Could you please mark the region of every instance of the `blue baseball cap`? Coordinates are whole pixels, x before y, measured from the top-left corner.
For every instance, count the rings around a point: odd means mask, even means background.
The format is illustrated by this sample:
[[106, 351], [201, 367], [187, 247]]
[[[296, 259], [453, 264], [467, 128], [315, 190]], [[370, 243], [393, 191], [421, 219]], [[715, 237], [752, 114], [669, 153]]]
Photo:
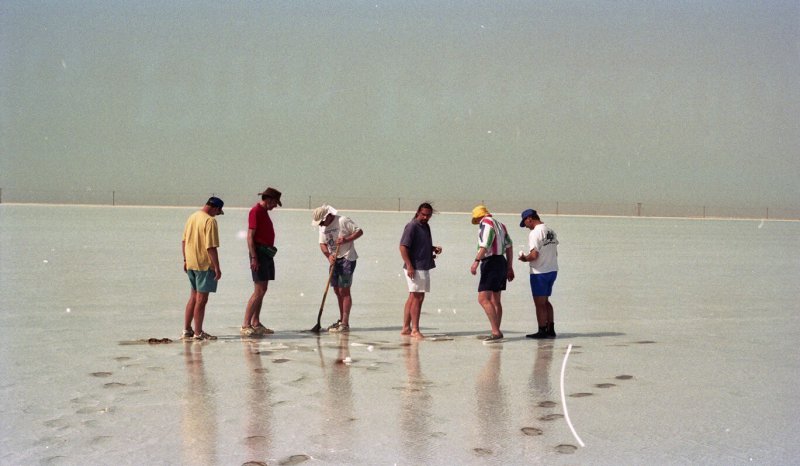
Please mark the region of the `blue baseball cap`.
[[538, 216], [537, 211], [533, 209], [525, 209], [521, 214], [521, 218], [520, 227], [525, 227], [524, 222], [524, 220], [530, 217], [533, 217]]
[[224, 212], [222, 210], [224, 203], [220, 198], [211, 196], [208, 200], [206, 204], [212, 207], [220, 209], [219, 215], [224, 215]]

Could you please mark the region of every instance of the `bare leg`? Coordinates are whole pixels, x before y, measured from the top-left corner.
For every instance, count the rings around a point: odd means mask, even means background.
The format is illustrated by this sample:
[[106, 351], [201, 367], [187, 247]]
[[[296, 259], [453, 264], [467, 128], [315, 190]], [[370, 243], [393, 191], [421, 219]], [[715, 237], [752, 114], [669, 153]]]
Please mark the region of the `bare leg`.
[[195, 336], [203, 334], [203, 324], [206, 304], [208, 300], [209, 293], [205, 292], [195, 292], [194, 321], [194, 332]]
[[404, 312], [403, 325], [401, 331], [401, 335], [410, 335], [411, 331], [411, 308], [413, 307], [414, 299], [414, 293], [410, 292], [404, 306]]
[[192, 331], [192, 323], [195, 309], [196, 293], [195, 289], [190, 291], [190, 296], [185, 308], [184, 323], [184, 330]]
[[348, 288], [334, 288], [338, 301], [340, 311], [340, 315], [341, 325], [349, 327], [349, 318], [350, 312], [352, 305], [352, 298], [349, 286]]
[[549, 303], [548, 296], [534, 296], [533, 299], [536, 310], [537, 323], [539, 327], [545, 327], [548, 323], [552, 321], [552, 307]]
[[[407, 302], [407, 315], [409, 327], [405, 327], [406, 323], [404, 321], [404, 330], [400, 334], [408, 335], [420, 339], [425, 337], [420, 331], [419, 324], [422, 304], [425, 297], [425, 292], [411, 292]], [[408, 329], [408, 333], [404, 332]]]
[[262, 282], [254, 282], [254, 291], [247, 304], [243, 323], [243, 327], [253, 326], [254, 327], [260, 324], [260, 314], [264, 297], [267, 291], [268, 285], [268, 281]]
[[498, 329], [500, 329], [503, 315], [503, 310], [501, 300], [501, 291], [491, 293], [491, 300], [494, 307], [495, 311], [496, 320]]
[[493, 292], [489, 291], [482, 291], [478, 293], [478, 301], [484, 310], [491, 327], [492, 336], [498, 337], [502, 337], [503, 335], [500, 329], [498, 321], [498, 313], [493, 300]]

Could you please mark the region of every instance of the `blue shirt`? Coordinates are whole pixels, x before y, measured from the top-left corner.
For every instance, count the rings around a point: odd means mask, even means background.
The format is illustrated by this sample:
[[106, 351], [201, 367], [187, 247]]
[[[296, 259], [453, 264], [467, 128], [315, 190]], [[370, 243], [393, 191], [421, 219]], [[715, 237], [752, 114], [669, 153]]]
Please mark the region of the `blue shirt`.
[[415, 218], [406, 225], [400, 240], [400, 245], [408, 248], [409, 257], [413, 268], [416, 270], [429, 270], [435, 267], [435, 262], [433, 258], [433, 245], [430, 227], [428, 224], [424, 224]]

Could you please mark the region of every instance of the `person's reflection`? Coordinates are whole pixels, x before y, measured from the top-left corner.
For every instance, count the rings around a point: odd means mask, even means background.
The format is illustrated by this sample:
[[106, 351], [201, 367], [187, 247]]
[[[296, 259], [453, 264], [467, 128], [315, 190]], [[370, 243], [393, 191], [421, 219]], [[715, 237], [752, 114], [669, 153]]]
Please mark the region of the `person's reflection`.
[[271, 423], [272, 419], [269, 384], [267, 378], [267, 369], [263, 367], [258, 343], [254, 341], [244, 341], [243, 348], [248, 371], [249, 380], [247, 391], [245, 411], [247, 416], [246, 436], [245, 441], [248, 454], [248, 460], [257, 461], [267, 458], [272, 442], [272, 429]]
[[429, 452], [430, 447], [429, 442], [431, 437], [429, 423], [432, 397], [428, 389], [430, 383], [422, 373], [419, 357], [419, 347], [420, 341], [412, 338], [403, 349], [405, 363], [407, 374], [407, 380], [402, 390], [400, 413], [400, 422], [403, 435], [403, 444], [409, 463], [414, 464], [422, 464], [430, 457]]
[[203, 365], [202, 353], [203, 343], [192, 343], [185, 345], [184, 355], [187, 374], [187, 390], [184, 402], [181, 426], [182, 430], [184, 464], [194, 464], [199, 465], [216, 464], [216, 428], [215, 409], [212, 399], [213, 388], [207, 381]]
[[497, 449], [504, 445], [509, 437], [507, 424], [508, 416], [506, 404], [506, 394], [501, 381], [501, 365], [502, 345], [493, 345], [489, 350], [489, 356], [485, 365], [478, 375], [476, 382], [477, 419], [480, 435], [480, 448], [499, 453]]
[[529, 381], [529, 386], [530, 390], [528, 392], [537, 406], [549, 399], [552, 395], [550, 372], [553, 355], [553, 344], [542, 340], [536, 340], [537, 346], [534, 360], [533, 369]]
[[337, 340], [337, 348], [334, 363], [330, 369], [325, 371], [327, 389], [324, 399], [325, 421], [326, 425], [324, 431], [333, 443], [329, 446], [336, 450], [342, 450], [349, 449], [353, 438], [352, 427], [354, 422], [352, 381], [350, 371], [350, 366], [353, 362], [350, 355], [349, 340], [350, 336], [347, 332], [335, 333]]

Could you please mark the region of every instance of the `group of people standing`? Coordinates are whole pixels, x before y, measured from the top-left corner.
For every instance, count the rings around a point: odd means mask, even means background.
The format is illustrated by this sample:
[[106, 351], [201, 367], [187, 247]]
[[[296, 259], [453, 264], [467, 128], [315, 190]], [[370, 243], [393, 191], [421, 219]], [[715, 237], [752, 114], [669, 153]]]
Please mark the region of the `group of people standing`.
[[[224, 203], [219, 197], [211, 197], [201, 209], [191, 215], [185, 224], [182, 242], [182, 250], [184, 261], [184, 270], [187, 274], [191, 287], [190, 296], [185, 309], [182, 339], [213, 340], [218, 337], [209, 334], [203, 330], [205, 307], [210, 293], [216, 292], [218, 282], [222, 276], [217, 250], [219, 246], [218, 226], [215, 217], [224, 214], [223, 207]], [[273, 334], [275, 331], [264, 326], [260, 319], [263, 300], [268, 288], [268, 282], [275, 279], [274, 257], [277, 252], [275, 245], [275, 230], [268, 212], [281, 205], [281, 192], [271, 187], [258, 194], [262, 199], [249, 210], [247, 238], [250, 268], [254, 286], [253, 292], [246, 304], [244, 318], [240, 333], [245, 336]]]
[[[478, 205], [472, 211], [472, 224], [478, 225], [477, 253], [469, 271], [475, 276], [480, 269], [480, 278], [478, 286], [478, 301], [490, 322], [491, 334], [486, 340], [498, 340], [504, 337], [501, 328], [503, 312], [501, 294], [506, 288], [507, 283], [515, 278], [513, 267], [513, 243], [505, 225], [494, 218], [485, 205]], [[430, 270], [434, 268], [436, 257], [442, 253], [442, 247], [433, 245], [429, 221], [433, 214], [433, 207], [428, 203], [423, 203], [418, 208], [414, 218], [406, 226], [400, 241], [400, 253], [403, 260], [409, 293], [404, 310], [404, 320], [401, 334], [423, 339], [419, 324], [422, 303], [426, 292], [430, 292]], [[530, 284], [537, 315], [538, 332], [525, 336], [532, 339], [555, 338], [553, 307], [549, 300], [558, 271], [557, 256], [558, 241], [555, 232], [543, 223], [535, 210], [527, 209], [521, 213], [520, 226], [530, 229], [527, 253], [521, 252], [517, 260], [530, 264]]]
[[[203, 331], [203, 321], [209, 293], [215, 292], [221, 273], [217, 252], [219, 237], [215, 215], [223, 215], [223, 200], [211, 196], [204, 207], [191, 215], [185, 225], [182, 244], [185, 271], [190, 281], [191, 293], [185, 309], [183, 339], [205, 340], [217, 338]], [[477, 254], [469, 270], [475, 276], [479, 270], [478, 301], [489, 321], [491, 333], [486, 340], [498, 340], [504, 338], [501, 327], [503, 313], [501, 293], [514, 278], [513, 262], [513, 243], [505, 225], [493, 217], [484, 205], [477, 205], [472, 212], [472, 224], [478, 226]], [[331, 206], [324, 204], [312, 212], [312, 225], [319, 228], [319, 247], [329, 266], [330, 282], [338, 301], [339, 319], [326, 329], [330, 332], [350, 332], [351, 289], [358, 256], [354, 243], [365, 233], [351, 218], [341, 215]], [[420, 320], [422, 305], [431, 283], [430, 273], [443, 249], [433, 244], [429, 221], [435, 211], [429, 202], [420, 204], [412, 220], [406, 224], [398, 244], [409, 294], [405, 303], [401, 335], [421, 339]], [[270, 281], [275, 279], [275, 231], [268, 212], [281, 205], [281, 192], [270, 187], [259, 194], [262, 199], [249, 211], [247, 240], [254, 291], [247, 303], [240, 333], [245, 336], [270, 334], [275, 332], [262, 324], [260, 317], [263, 299]], [[517, 259], [528, 263], [530, 268], [530, 284], [539, 331], [525, 336], [535, 339], [555, 338], [553, 307], [549, 300], [558, 271], [557, 256], [558, 241], [555, 232], [543, 223], [535, 210], [527, 209], [521, 213], [520, 227], [529, 229], [527, 252], [521, 251]]]

